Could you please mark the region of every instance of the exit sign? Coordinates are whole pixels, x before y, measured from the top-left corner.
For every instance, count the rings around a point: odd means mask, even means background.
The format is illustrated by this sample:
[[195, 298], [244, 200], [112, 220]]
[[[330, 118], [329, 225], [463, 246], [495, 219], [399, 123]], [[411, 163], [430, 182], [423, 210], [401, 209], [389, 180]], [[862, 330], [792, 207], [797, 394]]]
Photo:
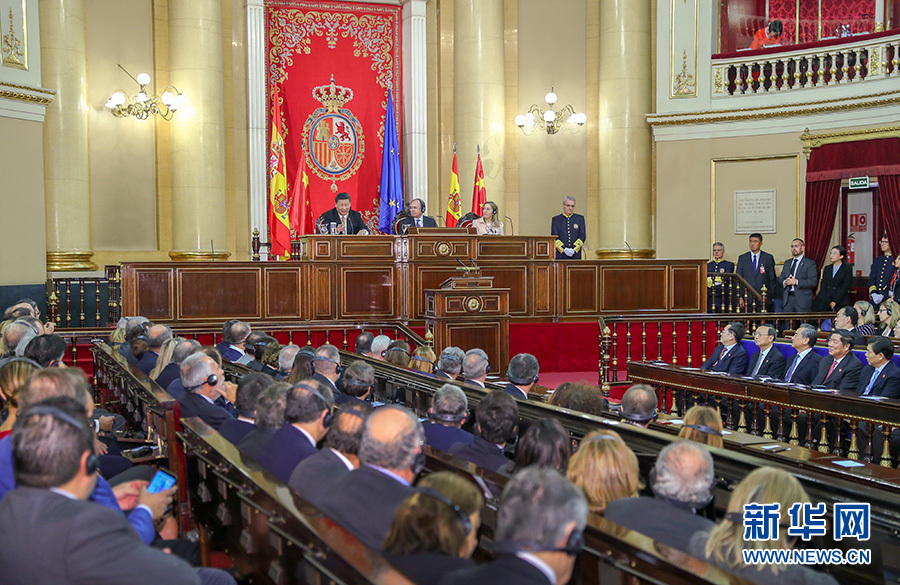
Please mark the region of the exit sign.
[[860, 189], [869, 189], [869, 176], [864, 177], [853, 177], [849, 179], [849, 187], [851, 190]]

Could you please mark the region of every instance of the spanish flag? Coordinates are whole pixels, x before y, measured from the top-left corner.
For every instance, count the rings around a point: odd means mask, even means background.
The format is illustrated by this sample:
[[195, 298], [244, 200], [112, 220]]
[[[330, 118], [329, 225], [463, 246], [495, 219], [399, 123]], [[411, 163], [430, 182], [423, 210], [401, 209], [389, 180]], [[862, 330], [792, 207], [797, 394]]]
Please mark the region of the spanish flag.
[[447, 227], [456, 227], [461, 215], [461, 202], [459, 184], [458, 167], [457, 156], [454, 149], [454, 156], [452, 165], [451, 184], [447, 207], [446, 220], [445, 222]]
[[290, 228], [298, 235], [304, 235], [313, 233], [313, 224], [311, 216], [309, 185], [309, 178], [307, 170], [306, 153], [301, 147], [300, 159], [297, 172], [291, 194], [291, 199], [289, 217]]
[[286, 175], [286, 162], [284, 150], [284, 142], [281, 127], [282, 121], [279, 92], [277, 88], [273, 98], [273, 109], [269, 164], [269, 188], [270, 194], [268, 224], [270, 235], [270, 254], [287, 259], [290, 255], [291, 239], [290, 235], [289, 210]]
[[481, 216], [483, 207], [486, 202], [486, 192], [483, 167], [479, 152], [477, 160], [474, 184], [472, 208], [472, 212], [478, 214], [476, 215]]

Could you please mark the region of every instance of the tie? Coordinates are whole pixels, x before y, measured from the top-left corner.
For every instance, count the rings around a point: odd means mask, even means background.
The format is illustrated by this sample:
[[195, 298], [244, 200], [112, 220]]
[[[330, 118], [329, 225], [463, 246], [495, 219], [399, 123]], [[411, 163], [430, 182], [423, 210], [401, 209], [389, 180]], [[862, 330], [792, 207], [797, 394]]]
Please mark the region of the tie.
[[342, 233], [346, 234], [347, 233], [346, 226], [346, 216], [341, 216]]
[[421, 223], [421, 219], [420, 218], [416, 218], [416, 227], [422, 227]]
[[754, 272], [757, 272], [758, 270], [758, 257], [755, 253], [753, 256], [753, 262]]
[[799, 354], [794, 357], [794, 360], [789, 370], [785, 379], [786, 382], [790, 382], [793, 374], [799, 364], [801, 360]]
[[755, 367], [751, 375], [756, 376], [760, 368], [764, 361], [764, 357], [761, 353]]
[[876, 381], [879, 374], [879, 370], [876, 370], [873, 374], [869, 383], [866, 388], [865, 392], [863, 394], [864, 396], [869, 395]]
[[724, 358], [727, 354], [729, 350], [729, 348], [724, 348], [717, 361], [715, 362], [713, 367], [714, 367], [720, 363]]
[[[798, 260], [795, 258], [792, 263], [791, 272], [791, 276], [795, 276], [798, 263]], [[795, 285], [791, 285], [791, 291], [795, 291]]]
[[835, 360], [830, 368], [826, 377], [823, 381], [828, 379], [837, 366], [838, 362], [839, 361]]

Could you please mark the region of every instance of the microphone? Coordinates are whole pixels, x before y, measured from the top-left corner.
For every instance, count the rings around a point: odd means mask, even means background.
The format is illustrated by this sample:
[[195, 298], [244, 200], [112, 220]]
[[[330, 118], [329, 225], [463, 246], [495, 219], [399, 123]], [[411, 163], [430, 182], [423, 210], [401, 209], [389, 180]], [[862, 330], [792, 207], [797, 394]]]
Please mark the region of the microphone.
[[634, 251], [630, 245], [628, 244], [627, 240], [623, 240], [626, 246], [629, 250], [631, 253], [631, 259], [633, 262], [634, 258]]
[[511, 235], [515, 235], [515, 232], [513, 220], [508, 216], [505, 216], [505, 218], [509, 221], [512, 233]]
[[214, 243], [213, 239], [211, 239], [211, 248], [212, 258], [213, 262], [215, 260]]

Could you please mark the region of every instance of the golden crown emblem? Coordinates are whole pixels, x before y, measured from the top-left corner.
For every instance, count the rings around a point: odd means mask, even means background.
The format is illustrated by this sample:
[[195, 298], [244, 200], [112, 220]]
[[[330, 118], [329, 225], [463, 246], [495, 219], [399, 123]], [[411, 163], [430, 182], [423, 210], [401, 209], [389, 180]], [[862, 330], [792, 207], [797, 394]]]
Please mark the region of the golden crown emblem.
[[312, 92], [314, 98], [318, 101], [330, 111], [335, 111], [339, 108], [343, 107], [346, 103], [353, 99], [353, 91], [349, 88], [337, 85], [335, 83], [333, 73], [329, 85], [316, 86]]

